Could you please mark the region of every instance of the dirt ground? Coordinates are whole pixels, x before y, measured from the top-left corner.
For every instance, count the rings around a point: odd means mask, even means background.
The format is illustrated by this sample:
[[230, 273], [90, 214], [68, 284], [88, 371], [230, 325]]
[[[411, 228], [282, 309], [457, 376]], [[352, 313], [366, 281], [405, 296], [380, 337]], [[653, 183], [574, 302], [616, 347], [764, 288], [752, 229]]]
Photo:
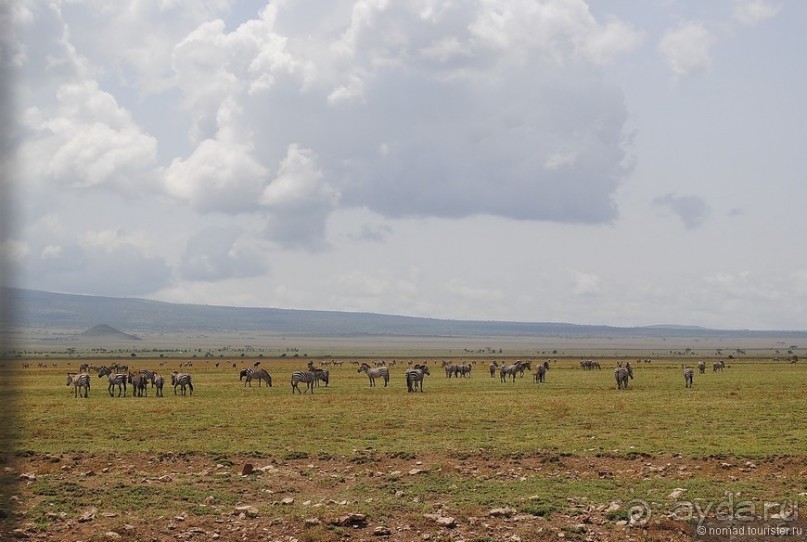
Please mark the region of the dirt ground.
[[[436, 469], [454, 479], [515, 480], [529, 476], [568, 479], [613, 480], [626, 483], [651, 479], [686, 480], [703, 477], [717, 482], [756, 481], [763, 486], [772, 480], [806, 480], [807, 458], [777, 458], [751, 462], [743, 459], [662, 457], [523, 457], [502, 461], [479, 457], [454, 458], [436, 457], [405, 458], [382, 456], [366, 462], [342, 458], [295, 458], [281, 460], [243, 456], [224, 459], [205, 454], [140, 454], [52, 455], [28, 453], [9, 458], [3, 467], [7, 494], [2, 512], [2, 540], [82, 541], [118, 540], [325, 541], [335, 540], [424, 541], [531, 541], [556, 540], [607, 541], [685, 541], [695, 539], [691, 525], [658, 512], [630, 521], [619, 510], [631, 505], [623, 502], [583, 503], [569, 499], [560, 509], [537, 515], [518, 510], [504, 503], [486, 508], [452, 496], [452, 488], [418, 491], [416, 481]], [[394, 491], [397, 481], [407, 481], [407, 491]], [[151, 494], [153, 502], [140, 502], [134, 497]], [[78, 491], [74, 502], [64, 488]], [[144, 494], [140, 488], [160, 488]], [[153, 497], [165, 493], [165, 500]], [[126, 493], [115, 494], [116, 487]]]

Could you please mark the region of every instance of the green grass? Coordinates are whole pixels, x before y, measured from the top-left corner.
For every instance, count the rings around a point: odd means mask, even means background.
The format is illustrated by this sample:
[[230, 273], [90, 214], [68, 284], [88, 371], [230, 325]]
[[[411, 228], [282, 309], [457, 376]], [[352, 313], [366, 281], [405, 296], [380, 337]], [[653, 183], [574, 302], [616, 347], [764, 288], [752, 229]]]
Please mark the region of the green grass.
[[[169, 385], [163, 397], [109, 398], [104, 380], [94, 376], [90, 399], [76, 399], [65, 383], [65, 368], [9, 369], [15, 392], [11, 428], [17, 449], [45, 452], [160, 452], [251, 453], [282, 458], [331, 456], [351, 457], [369, 450], [392, 454], [444, 454], [483, 453], [501, 456], [542, 451], [580, 455], [681, 453], [688, 456], [729, 455], [741, 456], [804, 455], [807, 451], [807, 403], [802, 395], [807, 379], [807, 366], [737, 361], [722, 374], [696, 375], [694, 389], [684, 389], [679, 362], [642, 364], [628, 390], [616, 391], [611, 370], [581, 371], [574, 360], [560, 361], [550, 370], [546, 384], [534, 384], [528, 376], [506, 385], [488, 376], [486, 363], [476, 365], [472, 379], [446, 379], [438, 366], [425, 381], [425, 393], [406, 394], [401, 366], [392, 370], [390, 388], [369, 388], [367, 378], [351, 364], [331, 369], [331, 385], [302, 396], [290, 394], [289, 375], [305, 362], [263, 360], [274, 377], [274, 388], [243, 388], [235, 368], [219, 369], [200, 360], [193, 369], [195, 389], [193, 396], [175, 396]], [[170, 360], [137, 360], [137, 366], [155, 368], [163, 361], [165, 374], [173, 368]]]

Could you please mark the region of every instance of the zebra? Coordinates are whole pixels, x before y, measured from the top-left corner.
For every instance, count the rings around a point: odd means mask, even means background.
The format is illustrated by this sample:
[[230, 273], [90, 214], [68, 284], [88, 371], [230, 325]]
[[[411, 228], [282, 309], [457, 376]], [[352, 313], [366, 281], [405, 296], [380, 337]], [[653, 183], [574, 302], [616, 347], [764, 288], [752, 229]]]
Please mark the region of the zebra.
[[138, 372], [142, 375], [145, 375], [146, 379], [146, 381], [151, 382], [151, 386], [153, 389], [154, 385], [154, 376], [155, 372], [151, 370], [146, 369], [142, 369]]
[[124, 398], [126, 394], [127, 374], [114, 372], [109, 368], [105, 367], [101, 369], [98, 375], [99, 378], [106, 376], [108, 377], [108, 391], [111, 397], [114, 397], [114, 388], [118, 386], [118, 398], [122, 394]]
[[685, 383], [685, 388], [691, 388], [693, 385], [694, 375], [694, 371], [692, 368], [686, 367], [683, 372]]
[[314, 384], [317, 379], [317, 375], [312, 371], [295, 371], [292, 375], [291, 379], [292, 393], [294, 394], [295, 390], [302, 394], [298, 386], [299, 382], [303, 382], [306, 383], [306, 392], [310, 390], [314, 394]]
[[723, 360], [719, 360], [721, 361], [714, 362], [713, 365], [713, 372], [719, 372], [717, 371], [723, 372], [723, 370], [725, 366], [725, 364]]
[[526, 364], [520, 360], [517, 360], [514, 365], [509, 365], [503, 364], [500, 369], [500, 382], [507, 382], [507, 376], [511, 376], [514, 383], [515, 381], [516, 373], [521, 371], [523, 375], [523, 371], [522, 366]]
[[181, 387], [180, 388], [180, 394], [184, 396], [186, 393], [186, 387], [190, 389], [191, 396], [193, 392], [192, 376], [188, 373], [180, 373], [175, 371], [171, 373], [171, 382], [174, 390], [175, 396], [177, 392], [177, 386]]
[[495, 374], [497, 367], [498, 369], [498, 364], [496, 361], [492, 361], [489, 366], [490, 377], [495, 379]]
[[85, 390], [82, 397], [87, 398], [90, 390], [90, 375], [83, 372], [79, 374], [67, 372], [67, 386], [74, 385], [74, 397], [78, 397], [81, 387]]
[[466, 376], [470, 378], [471, 374], [472, 366], [471, 364], [464, 364], [455, 366], [455, 377], [462, 376], [464, 379]]
[[428, 366], [424, 364], [417, 364], [405, 372], [407, 388], [407, 392], [416, 392], [419, 387], [420, 392], [423, 392], [423, 382], [425, 375], [431, 375]]
[[546, 360], [544, 363], [538, 365], [536, 370], [533, 375], [534, 377], [534, 381], [541, 383], [545, 382], [546, 373], [549, 369], [549, 364]]
[[133, 373], [129, 372], [127, 378], [127, 382], [132, 385], [133, 390], [132, 395], [133, 397], [137, 396], [138, 397], [147, 396], [147, 376], [143, 373]]
[[315, 385], [319, 387], [319, 381], [323, 381], [326, 387], [329, 385], [329, 370], [325, 370], [316, 368], [314, 368], [310, 371], [313, 372], [315, 376]]
[[246, 387], [248, 383], [251, 388], [251, 379], [257, 379], [259, 387], [261, 387], [261, 382], [265, 381], [268, 387], [272, 387], [272, 380], [271, 376], [266, 369], [245, 368], [240, 372], [239, 381], [245, 379], [244, 386]]
[[156, 387], [155, 396], [159, 397], [163, 397], [164, 377], [157, 373], [153, 373], [152, 379], [152, 387]]
[[526, 370], [531, 370], [531, 364], [530, 360], [525, 362], [521, 363], [518, 368], [517, 371], [522, 379], [524, 376], [524, 374]]
[[383, 367], [371, 368], [367, 363], [362, 363], [360, 367], [357, 372], [365, 372], [369, 379], [370, 387], [375, 387], [375, 378], [384, 378], [384, 387], [387, 387], [389, 380], [389, 370], [387, 367]]
[[624, 367], [618, 366], [614, 371], [614, 375], [617, 385], [617, 389], [627, 389], [628, 385], [628, 380], [633, 379], [633, 375], [632, 368], [629, 363]]
[[698, 363], [698, 369], [700, 374], [705, 374], [706, 368], [706, 362], [704, 361], [702, 361]]

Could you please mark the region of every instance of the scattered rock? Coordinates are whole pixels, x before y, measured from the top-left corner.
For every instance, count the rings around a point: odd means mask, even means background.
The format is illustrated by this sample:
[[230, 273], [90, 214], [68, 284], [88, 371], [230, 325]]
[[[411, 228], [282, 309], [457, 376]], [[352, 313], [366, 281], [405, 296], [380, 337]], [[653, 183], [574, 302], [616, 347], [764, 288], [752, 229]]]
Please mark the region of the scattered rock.
[[17, 539], [26, 539], [30, 537], [30, 536], [31, 535], [24, 530], [19, 528], [12, 530], [12, 536]]
[[680, 499], [687, 490], [684, 488], [675, 488], [668, 496], [669, 499], [671, 499], [675, 500]]
[[307, 527], [312, 527], [320, 525], [321, 521], [317, 518], [306, 518], [303, 524]]
[[234, 513], [237, 515], [243, 514], [246, 517], [253, 518], [258, 517], [259, 513], [258, 509], [250, 505], [242, 505], [236, 507]]
[[36, 474], [32, 473], [21, 473], [19, 477], [20, 479], [25, 480], [31, 481], [35, 481], [37, 478]]
[[517, 513], [517, 510], [511, 507], [501, 507], [492, 509], [487, 513], [491, 517], [511, 517]]
[[384, 526], [377, 526], [373, 531], [373, 535], [376, 536], [389, 536], [391, 535], [391, 531], [388, 527]]
[[345, 526], [362, 527], [366, 526], [367, 522], [367, 518], [365, 514], [359, 513], [352, 513], [336, 518], [330, 521], [330, 524], [338, 526]]
[[417, 468], [413, 468], [408, 471], [409, 476], [410, 475], [416, 475], [421, 474], [427, 472], [427, 469]]
[[437, 524], [443, 527], [448, 528], [452, 528], [456, 527], [456, 523], [455, 518], [448, 516], [442, 516], [436, 519]]
[[97, 511], [95, 508], [91, 508], [82, 514], [77, 520], [82, 523], [91, 521], [95, 519]]
[[295, 500], [293, 497], [286, 497], [281, 500], [281, 504], [284, 505], [290, 505], [294, 504]]
[[122, 538], [120, 534], [114, 531], [108, 531], [104, 533], [104, 538], [107, 540], [118, 540]]

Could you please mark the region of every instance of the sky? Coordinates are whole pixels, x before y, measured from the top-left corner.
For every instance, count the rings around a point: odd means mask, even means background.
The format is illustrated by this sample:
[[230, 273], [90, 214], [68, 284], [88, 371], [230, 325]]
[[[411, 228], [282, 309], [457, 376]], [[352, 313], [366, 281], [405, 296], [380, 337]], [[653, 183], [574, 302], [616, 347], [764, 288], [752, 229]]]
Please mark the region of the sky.
[[277, 0], [134, 0], [0, 0], [0, 68], [4, 129], [0, 151], [3, 164], [0, 245], [3, 285], [40, 290], [200, 304], [364, 312], [468, 320], [497, 320], [631, 326], [674, 324], [726, 329], [807, 330], [807, 174], [807, 3], [797, 0], [632, 1], [626, 0]]

